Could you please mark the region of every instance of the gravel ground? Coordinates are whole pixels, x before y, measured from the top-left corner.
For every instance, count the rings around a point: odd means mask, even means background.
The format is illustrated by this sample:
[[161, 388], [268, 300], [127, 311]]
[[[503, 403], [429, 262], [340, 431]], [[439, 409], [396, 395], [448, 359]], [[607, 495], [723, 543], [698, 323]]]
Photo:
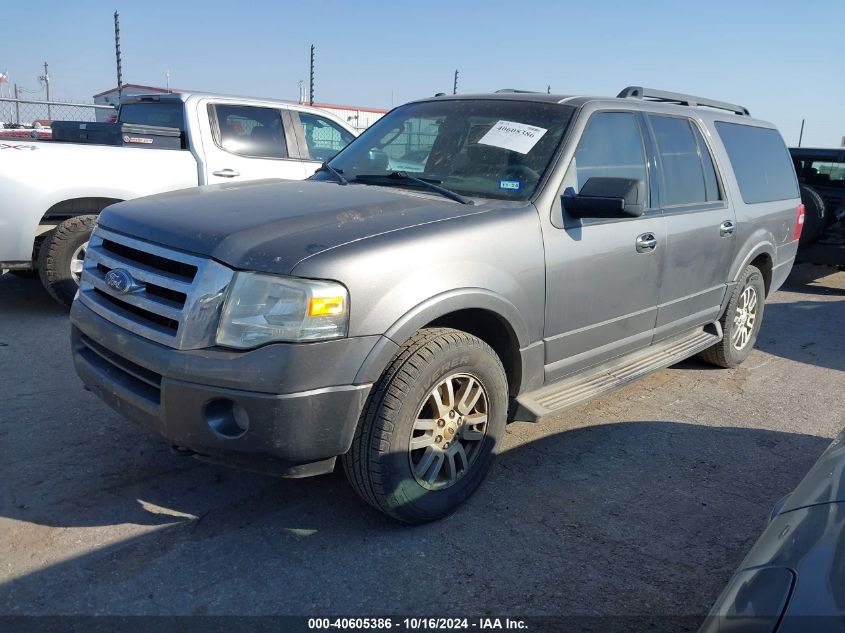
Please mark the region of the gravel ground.
[[82, 388], [71, 367], [67, 317], [34, 282], [0, 275], [0, 477], [0, 614], [45, 615], [225, 614], [230, 615], [500, 615], [643, 616], [636, 628], [669, 631], [668, 615], [701, 619], [762, 529], [773, 504], [794, 487], [845, 422], [845, 274], [801, 266], [768, 303], [757, 348], [741, 368], [720, 371], [690, 360], [537, 425], [510, 425], [503, 454], [479, 492], [454, 515], [438, 523], [412, 528], [396, 525], [358, 501], [340, 473], [307, 480], [287, 481], [226, 469], [175, 455], [158, 437], [123, 420]]

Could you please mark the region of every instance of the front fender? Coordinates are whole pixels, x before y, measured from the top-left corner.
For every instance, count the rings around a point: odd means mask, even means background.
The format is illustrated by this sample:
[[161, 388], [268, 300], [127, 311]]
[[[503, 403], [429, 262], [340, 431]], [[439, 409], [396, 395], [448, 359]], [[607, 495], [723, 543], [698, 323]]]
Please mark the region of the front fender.
[[461, 310], [472, 309], [482, 309], [498, 316], [512, 332], [520, 348], [526, 347], [530, 342], [527, 325], [518, 309], [507, 299], [491, 291], [481, 288], [459, 288], [441, 293], [418, 304], [404, 314], [390, 326], [366, 358], [355, 379], [356, 384], [375, 382], [379, 378], [398, 349], [406, 341], [417, 331], [436, 319]]

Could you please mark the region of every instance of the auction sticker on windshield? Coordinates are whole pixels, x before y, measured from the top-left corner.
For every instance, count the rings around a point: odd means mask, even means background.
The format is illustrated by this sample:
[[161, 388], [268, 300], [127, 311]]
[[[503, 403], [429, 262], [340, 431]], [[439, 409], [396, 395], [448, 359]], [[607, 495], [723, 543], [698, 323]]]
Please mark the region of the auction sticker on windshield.
[[488, 145], [514, 151], [526, 155], [542, 137], [546, 133], [547, 129], [515, 122], [500, 120], [479, 140], [478, 144]]

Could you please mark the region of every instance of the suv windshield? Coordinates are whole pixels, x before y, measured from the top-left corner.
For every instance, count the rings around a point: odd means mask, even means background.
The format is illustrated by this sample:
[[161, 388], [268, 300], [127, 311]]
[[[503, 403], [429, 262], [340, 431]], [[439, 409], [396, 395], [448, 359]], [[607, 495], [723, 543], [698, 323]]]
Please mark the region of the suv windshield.
[[[548, 167], [572, 117], [574, 107], [556, 104], [504, 99], [445, 100], [411, 103], [397, 108], [374, 124], [331, 161], [331, 166], [342, 173], [348, 182], [421, 188], [409, 178], [386, 179], [377, 177], [402, 172], [462, 195], [523, 201], [533, 194], [542, 176]], [[324, 171], [313, 177], [318, 180], [328, 180], [333, 177]]]

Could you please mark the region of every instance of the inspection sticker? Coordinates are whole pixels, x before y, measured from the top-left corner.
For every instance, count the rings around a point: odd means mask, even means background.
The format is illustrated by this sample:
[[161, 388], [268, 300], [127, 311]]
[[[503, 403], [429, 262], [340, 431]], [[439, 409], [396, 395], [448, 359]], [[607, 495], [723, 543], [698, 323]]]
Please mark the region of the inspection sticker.
[[513, 151], [523, 154], [527, 154], [542, 137], [546, 133], [547, 129], [515, 122], [500, 120], [479, 140], [478, 144], [488, 145]]
[[500, 180], [499, 188], [505, 190], [519, 190], [521, 187], [521, 182], [518, 180]]

